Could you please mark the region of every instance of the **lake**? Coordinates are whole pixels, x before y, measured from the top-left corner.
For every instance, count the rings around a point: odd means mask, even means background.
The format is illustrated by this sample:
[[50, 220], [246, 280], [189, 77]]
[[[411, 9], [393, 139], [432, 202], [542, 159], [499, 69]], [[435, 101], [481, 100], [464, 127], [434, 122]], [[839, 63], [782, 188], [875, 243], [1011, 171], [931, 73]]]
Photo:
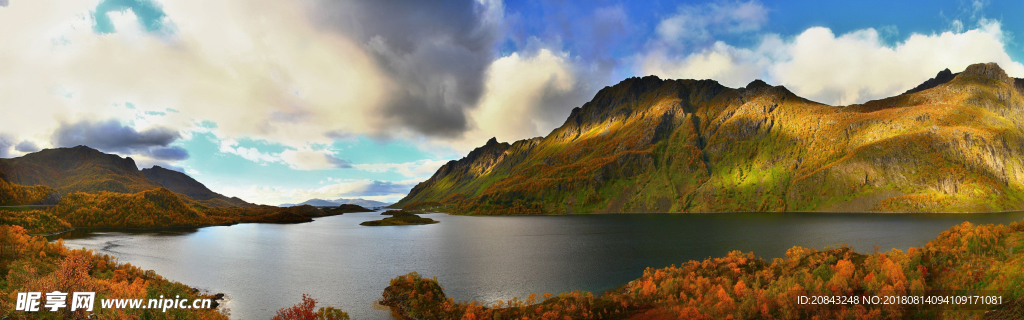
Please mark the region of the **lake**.
[[323, 304], [342, 308], [355, 319], [390, 319], [389, 311], [373, 307], [390, 279], [415, 270], [426, 277], [437, 277], [448, 295], [458, 300], [492, 301], [536, 293], [584, 290], [596, 293], [618, 287], [640, 276], [646, 267], [663, 267], [688, 261], [723, 256], [731, 250], [751, 251], [764, 258], [782, 257], [791, 246], [822, 248], [847, 243], [860, 252], [918, 247], [937, 237], [940, 232], [964, 221], [975, 223], [1005, 223], [1024, 219], [1024, 212], [991, 214], [760, 213], [656, 214], [476, 217], [426, 214], [441, 223], [431, 225], [371, 227], [357, 225], [361, 222], [383, 218], [377, 213], [348, 213], [298, 225], [245, 224], [180, 231], [152, 232], [79, 232], [63, 235], [68, 248], [90, 248], [188, 285], [227, 294], [233, 319], [270, 319], [278, 309], [298, 303], [306, 292]]

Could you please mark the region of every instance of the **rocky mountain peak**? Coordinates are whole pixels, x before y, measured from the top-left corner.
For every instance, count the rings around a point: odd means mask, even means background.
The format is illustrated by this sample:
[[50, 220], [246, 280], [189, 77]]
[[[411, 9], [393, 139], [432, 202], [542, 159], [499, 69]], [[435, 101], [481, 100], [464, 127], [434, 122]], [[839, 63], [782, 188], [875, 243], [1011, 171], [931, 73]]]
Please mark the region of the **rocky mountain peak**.
[[953, 73], [947, 68], [938, 73], [935, 77], [927, 80], [921, 84], [903, 93], [904, 94], [909, 94], [922, 91], [933, 88], [937, 86], [948, 82], [955, 78], [956, 74]]
[[767, 88], [771, 87], [771, 86], [762, 80], [760, 79], [755, 79], [744, 88], [749, 89]]
[[935, 79], [943, 80], [944, 79], [952, 79], [954, 75], [950, 70], [951, 69], [946, 68], [938, 73]]
[[959, 76], [976, 76], [988, 78], [1004, 82], [1012, 86], [1013, 86], [1015, 82], [1013, 78], [1009, 77], [1001, 67], [997, 63], [991, 62], [989, 63], [985, 63], [973, 64], [967, 67]]
[[489, 146], [498, 144], [496, 137], [491, 137], [485, 144], [485, 146]]

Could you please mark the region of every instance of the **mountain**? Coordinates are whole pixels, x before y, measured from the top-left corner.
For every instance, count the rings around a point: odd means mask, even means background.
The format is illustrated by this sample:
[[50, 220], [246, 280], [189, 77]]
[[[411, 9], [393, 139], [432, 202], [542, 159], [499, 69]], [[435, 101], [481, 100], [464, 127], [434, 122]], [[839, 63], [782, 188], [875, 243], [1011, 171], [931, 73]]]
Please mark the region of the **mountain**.
[[[179, 194], [185, 195], [207, 206], [218, 207], [253, 206], [239, 198], [229, 198], [209, 190], [206, 186], [183, 173], [166, 169], [158, 166], [140, 171], [133, 159], [105, 153], [85, 146], [78, 146], [71, 148], [62, 148], [48, 149], [11, 159], [0, 159], [0, 172], [6, 175], [5, 181], [22, 186], [22, 194], [27, 186], [47, 187], [54, 189], [62, 195], [69, 195], [76, 192], [94, 193], [105, 192], [132, 194], [157, 189], [162, 187]], [[5, 194], [14, 194], [10, 192], [0, 192], [0, 199]], [[32, 192], [37, 194], [46, 191], [40, 189]]]
[[298, 204], [281, 204], [280, 207], [287, 207], [303, 205], [308, 205], [320, 207], [336, 207], [343, 204], [351, 204], [369, 208], [376, 207], [383, 207], [391, 204], [372, 200], [339, 198], [334, 200], [311, 199]]
[[831, 106], [804, 99], [784, 88], [756, 80], [742, 88], [729, 88], [710, 80], [665, 80], [655, 77], [631, 78], [599, 91], [592, 101], [572, 110], [566, 122], [546, 136], [502, 144], [492, 139], [460, 160], [449, 162], [392, 207], [437, 207], [459, 214], [544, 214], [624, 212], [819, 211], [894, 211], [907, 212], [1024, 210], [1024, 80], [1011, 78], [995, 63], [972, 65], [957, 75], [945, 70], [924, 84], [901, 95], [850, 106]]
[[339, 204], [348, 204], [357, 205], [362, 207], [366, 207], [370, 208], [375, 207], [382, 207], [387, 206], [392, 204], [378, 201], [361, 199], [362, 198], [353, 199], [339, 198], [332, 201]]
[[53, 189], [49, 187], [40, 185], [32, 186], [25, 186], [9, 182], [4, 173], [0, 170], [0, 206], [14, 206], [40, 204], [56, 204], [60, 198], [58, 193]]
[[239, 206], [244, 207], [253, 205], [235, 197], [230, 198], [210, 190], [206, 186], [187, 175], [180, 172], [166, 169], [159, 166], [155, 166], [151, 168], [141, 170], [144, 176], [149, 180], [169, 190], [192, 198], [205, 204], [221, 207], [224, 206]]
[[50, 208], [35, 210], [24, 208], [0, 208], [0, 223], [20, 225], [35, 233], [49, 233], [74, 228], [148, 228], [193, 227], [242, 223], [296, 223], [309, 222], [314, 218], [367, 210], [361, 207], [332, 205], [332, 209], [324, 210], [311, 206], [300, 206], [285, 208], [251, 204], [237, 198], [229, 198], [210, 190], [204, 185], [185, 174], [157, 166], [139, 171], [132, 159], [108, 154], [83, 146], [71, 148], [49, 149], [12, 159], [0, 159], [0, 206], [13, 206], [29, 204], [56, 204]]
[[65, 195], [75, 192], [93, 192], [106, 191], [124, 193], [134, 193], [161, 187], [147, 179], [138, 169], [132, 157], [122, 158], [116, 155], [106, 154], [94, 149], [83, 146], [70, 148], [47, 149], [12, 159], [0, 159], [0, 171], [4, 172], [10, 182], [27, 186], [42, 185], [52, 188]]
[[283, 204], [279, 207], [288, 207], [306, 205], [314, 206], [319, 207], [334, 207], [339, 205], [339, 203], [332, 201], [320, 199], [311, 199], [298, 204]]
[[956, 74], [952, 73], [948, 68], [939, 72], [936, 77], [927, 80], [923, 83], [914, 88], [907, 91], [903, 94], [908, 94], [918, 92], [929, 89], [933, 88], [939, 85], [950, 81], [955, 78]]
[[77, 192], [64, 196], [53, 211], [56, 216], [76, 227], [137, 228], [176, 227], [189, 226], [202, 226], [215, 224], [217, 221], [195, 208], [188, 199], [165, 188], [158, 188], [133, 194], [102, 191], [97, 193], [89, 193]]

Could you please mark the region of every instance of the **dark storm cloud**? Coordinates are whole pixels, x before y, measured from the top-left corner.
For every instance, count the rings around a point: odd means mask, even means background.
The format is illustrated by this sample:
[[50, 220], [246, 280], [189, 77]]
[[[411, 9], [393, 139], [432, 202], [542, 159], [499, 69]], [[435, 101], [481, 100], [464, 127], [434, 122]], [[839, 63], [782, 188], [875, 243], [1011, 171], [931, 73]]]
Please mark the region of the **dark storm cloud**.
[[470, 128], [465, 111], [476, 106], [483, 92], [486, 69], [495, 57], [495, 44], [501, 36], [501, 9], [487, 11], [501, 4], [483, 5], [474, 0], [429, 1], [407, 0], [356, 0], [352, 1], [321, 1], [313, 12], [324, 25], [361, 41], [373, 56], [378, 65], [397, 85], [385, 107], [381, 109], [381, 115], [393, 123], [430, 136], [457, 137]]
[[189, 158], [185, 148], [167, 146], [181, 137], [177, 130], [163, 127], [157, 127], [142, 131], [138, 131], [131, 127], [121, 125], [118, 120], [110, 120], [93, 122], [88, 120], [84, 120], [76, 123], [64, 123], [52, 134], [51, 143], [56, 147], [71, 147], [81, 145], [88, 146], [102, 151], [123, 154], [143, 154], [157, 159], [172, 160], [181, 160]]
[[149, 156], [155, 159], [166, 160], [185, 160], [189, 158], [188, 152], [183, 148], [176, 146], [170, 147], [155, 147], [149, 148]]
[[41, 148], [33, 142], [31, 141], [26, 140], [19, 143], [15, 146], [15, 150], [20, 152], [27, 153], [36, 152], [40, 150], [41, 150]]

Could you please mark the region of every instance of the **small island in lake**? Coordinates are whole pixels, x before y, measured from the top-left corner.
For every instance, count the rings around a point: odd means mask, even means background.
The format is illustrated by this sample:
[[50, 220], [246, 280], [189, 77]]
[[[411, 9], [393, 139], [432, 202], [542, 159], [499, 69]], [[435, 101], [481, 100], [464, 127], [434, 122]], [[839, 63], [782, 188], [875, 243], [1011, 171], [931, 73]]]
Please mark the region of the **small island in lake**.
[[358, 205], [352, 204], [342, 204], [337, 207], [331, 208], [321, 208], [325, 213], [333, 215], [341, 214], [345, 213], [364, 212], [371, 212], [375, 211]]
[[417, 225], [438, 223], [438, 221], [428, 218], [423, 218], [418, 215], [404, 211], [390, 210], [381, 214], [388, 215], [392, 215], [392, 217], [385, 218], [381, 220], [367, 221], [361, 223], [360, 225], [369, 226], [383, 226], [406, 225]]

